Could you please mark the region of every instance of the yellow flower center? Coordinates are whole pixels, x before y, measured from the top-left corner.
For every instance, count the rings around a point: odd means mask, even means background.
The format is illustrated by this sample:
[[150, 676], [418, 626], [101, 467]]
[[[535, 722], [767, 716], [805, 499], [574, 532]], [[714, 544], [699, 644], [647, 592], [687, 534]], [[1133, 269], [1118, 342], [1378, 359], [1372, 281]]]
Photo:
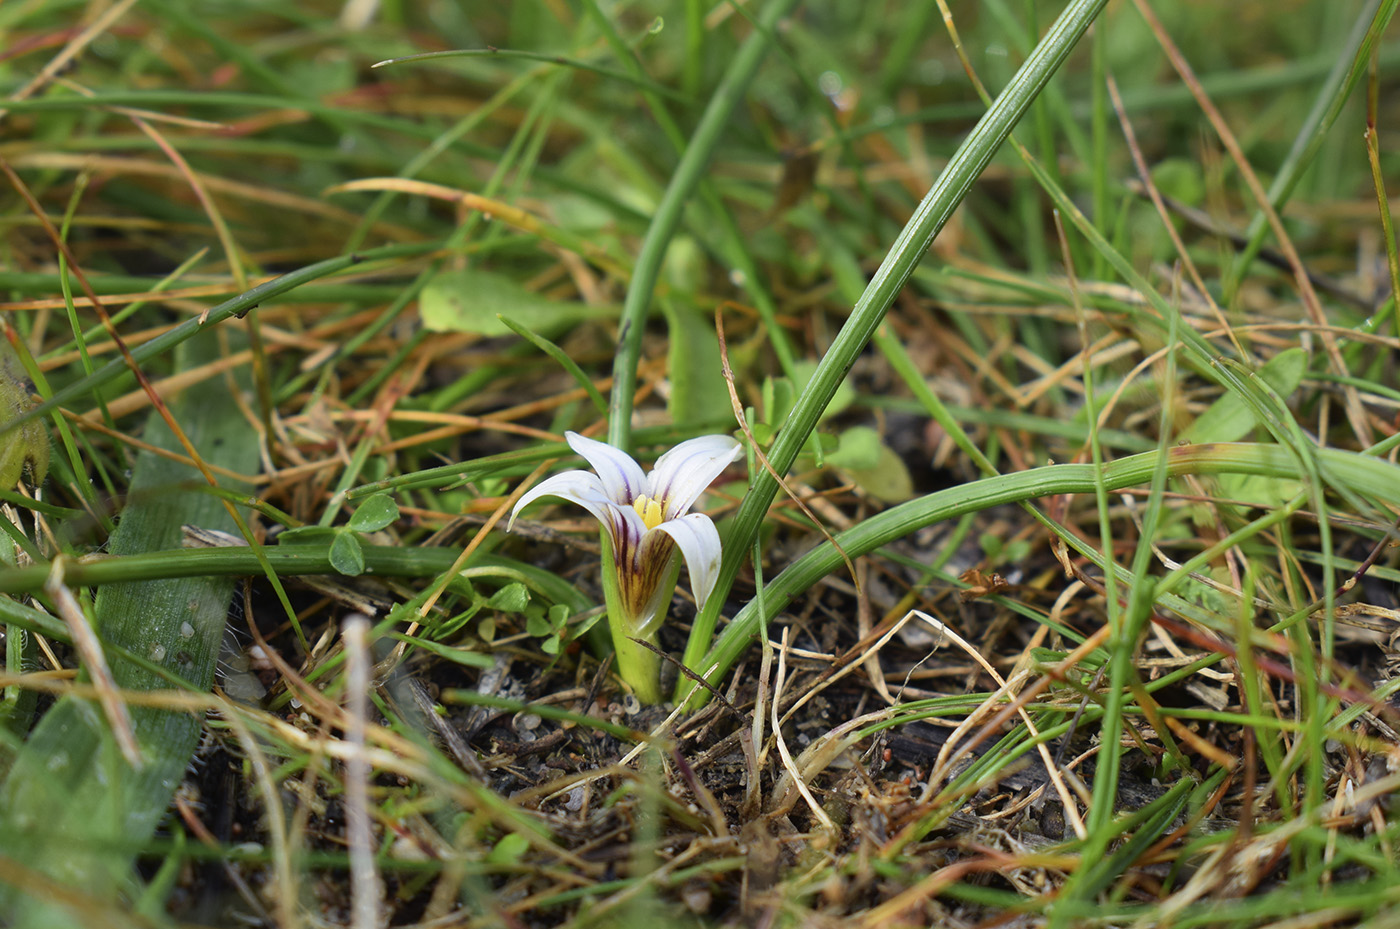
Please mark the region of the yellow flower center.
[[642, 519], [646, 528], [650, 530], [663, 522], [663, 507], [659, 502], [645, 495], [640, 495], [634, 500], [633, 508]]

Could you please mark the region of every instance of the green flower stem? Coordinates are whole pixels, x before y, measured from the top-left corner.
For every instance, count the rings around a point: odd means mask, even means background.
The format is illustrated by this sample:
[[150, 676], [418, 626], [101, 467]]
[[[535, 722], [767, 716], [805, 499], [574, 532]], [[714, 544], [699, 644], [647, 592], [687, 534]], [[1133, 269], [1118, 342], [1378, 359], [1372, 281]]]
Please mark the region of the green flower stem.
[[648, 229], [629, 284], [620, 321], [619, 345], [614, 362], [607, 443], [624, 451], [631, 452], [631, 418], [638, 360], [646, 315], [667, 247], [685, 208], [736, 108], [766, 52], [768, 36], [776, 24], [795, 4], [796, 0], [770, 0], [759, 20], [760, 28], [754, 31], [736, 53], [704, 113], [670, 181]]
[[[602, 561], [602, 577], [609, 622], [616, 658], [616, 670], [642, 703], [650, 705], [660, 703], [663, 698], [660, 687], [660, 655], [640, 643], [657, 646], [657, 639], [654, 631], [648, 636], [640, 637], [623, 603], [619, 588], [616, 565], [612, 553], [612, 542], [605, 530], [601, 535]], [[670, 581], [673, 590], [676, 576], [673, 571]]]
[[[779, 474], [789, 469], [839, 385], [883, 319], [886, 311], [923, 257], [927, 249], [1011, 131], [1104, 6], [1107, 0], [1071, 0], [1065, 10], [956, 152], [901, 233], [807, 384], [768, 457]], [[739, 509], [725, 547], [725, 555], [714, 594], [697, 617], [683, 658], [689, 668], [708, 671], [709, 663], [700, 660], [710, 646], [718, 616], [739, 569], [744, 553], [750, 548], [778, 488], [776, 480], [766, 471], [757, 474]], [[677, 697], [688, 694], [695, 686], [684, 678], [678, 683]], [[618, 393], [615, 385], [614, 410], [618, 410]]]
[[[1146, 452], [1103, 465], [1100, 473], [1093, 464], [1065, 464], [1000, 475], [940, 491], [885, 511], [836, 536], [836, 540], [849, 557], [858, 557], [931, 524], [1000, 505], [1054, 495], [1095, 493], [1100, 484], [1108, 493], [1149, 482], [1158, 463], [1158, 452]], [[1234, 473], [1298, 479], [1300, 475], [1297, 458], [1287, 449], [1273, 445], [1220, 443], [1170, 448], [1167, 452], [1166, 476]], [[1389, 504], [1400, 506], [1400, 466], [1365, 455], [1333, 449], [1318, 449], [1317, 459], [1327, 483], [1340, 489], [1370, 494]], [[764, 596], [769, 616], [779, 612], [797, 596], [842, 565], [842, 554], [829, 541], [796, 560], [765, 587]], [[691, 665], [715, 686], [748, 646], [759, 628], [758, 606], [752, 601], [741, 610], [703, 659]], [[684, 678], [677, 688], [677, 701], [691, 698], [697, 686]], [[707, 695], [695, 693], [695, 703], [702, 703]]]

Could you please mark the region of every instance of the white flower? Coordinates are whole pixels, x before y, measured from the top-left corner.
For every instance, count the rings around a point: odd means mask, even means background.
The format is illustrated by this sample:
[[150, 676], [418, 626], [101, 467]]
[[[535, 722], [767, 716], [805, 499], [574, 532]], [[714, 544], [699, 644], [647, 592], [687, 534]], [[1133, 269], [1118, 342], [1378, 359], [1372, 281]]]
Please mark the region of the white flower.
[[599, 520], [610, 537], [621, 602], [636, 638], [648, 638], [662, 617], [675, 586], [678, 548], [688, 567], [695, 600], [702, 607], [716, 583], [721, 560], [721, 540], [713, 521], [705, 514], [687, 512], [701, 494], [742, 452], [740, 444], [729, 436], [711, 435], [684, 441], [659, 457], [652, 473], [644, 475], [640, 466], [624, 451], [573, 432], [565, 432], [568, 444], [598, 472], [566, 471], [546, 479], [523, 496], [513, 508], [511, 524], [522, 508], [541, 497], [554, 496], [583, 506]]

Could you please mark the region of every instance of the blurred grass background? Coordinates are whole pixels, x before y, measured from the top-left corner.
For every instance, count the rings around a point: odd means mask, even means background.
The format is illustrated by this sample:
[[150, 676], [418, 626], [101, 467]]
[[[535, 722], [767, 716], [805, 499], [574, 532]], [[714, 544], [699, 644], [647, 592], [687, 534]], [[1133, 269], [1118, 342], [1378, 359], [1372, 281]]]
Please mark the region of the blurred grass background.
[[[963, 716], [1000, 702], [997, 682], [957, 654], [927, 663], [916, 702], [828, 739], [825, 731], [877, 708], [921, 667], [920, 644], [900, 638], [870, 664], [854, 647], [919, 605], [960, 630], [1006, 678], [1032, 669], [1043, 690], [1027, 699], [1046, 738], [1116, 720], [1169, 793], [1117, 818], [1100, 782], [1079, 797], [1089, 825], [1048, 845], [948, 820], [996, 771], [974, 766], [941, 794], [888, 777], [828, 773], [819, 789], [840, 822], [782, 806], [780, 753], [762, 747], [746, 763], [757, 801], [718, 774], [707, 789], [683, 773], [708, 742], [619, 767], [616, 742], [581, 752], [601, 777], [582, 814], [483, 741], [461, 753], [432, 719], [474, 720], [452, 700], [567, 707], [569, 726], [625, 742], [658, 721], [613, 712], [586, 631], [598, 602], [589, 528], [563, 508], [526, 542], [482, 529], [539, 463], [563, 456], [562, 430], [600, 427], [613, 382], [619, 319], [657, 211], [714, 97], [739, 93], [665, 249], [639, 350], [632, 444], [647, 456], [691, 434], [734, 429], [713, 320], [721, 307], [737, 391], [761, 442], [772, 438], [921, 200], [985, 110], [969, 71], [994, 95], [1008, 84], [1064, 5], [1022, 0], [938, 4], [460, 3], [10, 2], [0, 6], [0, 158], [10, 170], [0, 212], [0, 321], [44, 409], [52, 443], [44, 488], [17, 464], [43, 456], [32, 428], [6, 432], [5, 489], [6, 736], [0, 874], [10, 924], [626, 925], [661, 916], [702, 924], [906, 924], [1381, 925], [1395, 906], [1391, 694], [1395, 594], [1397, 266], [1375, 183], [1395, 176], [1393, 2], [1110, 3], [1015, 131], [1041, 172], [1006, 145], [971, 187], [830, 406], [793, 480], [831, 530], [856, 530], [892, 505], [941, 491], [966, 508], [860, 563], [893, 593], [853, 593], [839, 567], [780, 618], [812, 654], [861, 662], [811, 739], [830, 748], [920, 716]], [[347, 665], [408, 658], [375, 692], [369, 846], [347, 837]], [[1103, 471], [1076, 494], [1028, 483], [1035, 512], [976, 503], [987, 474], [1116, 459], [1200, 445], [1187, 472]], [[1163, 35], [1179, 47], [1281, 213], [1286, 241], [1270, 233], [1244, 173], [1163, 51]], [[783, 504], [764, 526], [761, 571], [770, 580], [819, 539], [802, 513]], [[742, 711], [764, 707], [756, 650], [718, 685]], [[267, 691], [255, 706], [207, 696], [226, 616], [240, 635], [214, 682]], [[741, 87], [725, 85], [742, 45], [780, 9], [757, 73]], [[171, 529], [190, 521], [254, 548], [185, 555]], [[372, 612], [383, 651], [356, 655], [337, 635], [348, 610]], [[762, 611], [751, 567], [740, 574], [725, 614]], [[170, 409], [174, 432], [122, 358], [124, 345]], [[1035, 740], [1014, 720], [1004, 731], [1003, 766]], [[1255, 441], [1255, 458], [1212, 458], [1212, 442]], [[830, 590], [841, 594], [824, 639], [810, 616]], [[711, 511], [728, 516], [744, 483], [718, 486]], [[508, 658], [520, 688], [486, 685]], [[823, 679], [807, 667], [784, 704]], [[295, 578], [329, 574], [338, 585], [308, 590]], [[130, 558], [105, 566], [75, 560], [102, 551]], [[171, 586], [195, 570], [205, 593]], [[1072, 204], [1103, 240], [1073, 228]], [[361, 572], [390, 579], [348, 592]], [[1135, 167], [1124, 120], [1149, 171]]]

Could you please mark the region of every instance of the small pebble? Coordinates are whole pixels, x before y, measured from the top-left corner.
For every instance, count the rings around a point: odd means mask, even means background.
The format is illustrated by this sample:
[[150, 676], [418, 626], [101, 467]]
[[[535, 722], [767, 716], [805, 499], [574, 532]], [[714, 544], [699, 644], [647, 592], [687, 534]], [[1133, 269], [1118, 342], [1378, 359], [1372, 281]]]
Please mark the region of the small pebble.
[[712, 893], [707, 885], [699, 881], [691, 881], [684, 886], [681, 892], [682, 899], [686, 907], [694, 914], [701, 915], [708, 913], [713, 901]]
[[585, 797], [585, 788], [581, 785], [575, 787], [569, 792], [568, 797], [564, 805], [565, 809], [571, 812], [577, 812], [582, 809]]
[[525, 712], [518, 714], [515, 718], [514, 723], [516, 730], [532, 731], [538, 728], [542, 722], [542, 718], [537, 714], [530, 712]]

